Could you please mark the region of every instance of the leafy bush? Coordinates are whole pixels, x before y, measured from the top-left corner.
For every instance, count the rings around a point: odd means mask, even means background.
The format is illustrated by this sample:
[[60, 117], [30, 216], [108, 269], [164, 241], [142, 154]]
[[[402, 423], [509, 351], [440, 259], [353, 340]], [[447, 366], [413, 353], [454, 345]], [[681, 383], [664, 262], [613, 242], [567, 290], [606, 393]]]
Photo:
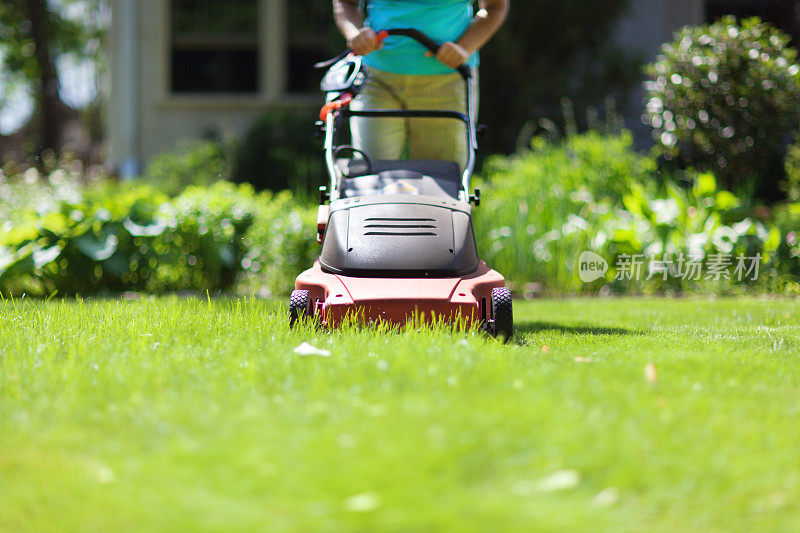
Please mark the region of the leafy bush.
[[32, 295], [109, 293], [129, 290], [155, 292], [183, 290], [196, 291], [230, 290], [242, 273], [253, 283], [263, 283], [274, 291], [284, 292], [292, 289], [292, 277], [312, 263], [313, 213], [294, 204], [289, 195], [256, 194], [250, 186], [219, 182], [210, 187], [190, 187], [173, 200], [148, 185], [103, 183], [94, 187], [76, 189], [70, 197], [54, 197], [48, 202], [22, 209], [3, 225], [0, 235], [0, 291], [7, 293], [27, 293]]
[[321, 145], [315, 141], [315, 131], [316, 111], [311, 108], [299, 108], [295, 109], [273, 109], [257, 120], [240, 144], [236, 158], [234, 181], [242, 183], [249, 183], [259, 190], [267, 189], [277, 191], [289, 188], [298, 191], [312, 191], [322, 184], [323, 168]]
[[248, 292], [258, 292], [272, 294], [284, 294], [294, 289], [294, 280], [299, 273], [311, 266], [320, 249], [316, 241], [316, 209], [297, 203], [289, 191], [283, 191], [274, 195], [267, 191], [258, 194], [258, 209], [252, 225], [246, 233], [244, 241], [247, 251], [242, 261], [244, 275], [239, 288]]
[[210, 187], [191, 186], [173, 201], [162, 204], [155, 222], [165, 228], [161, 239], [166, 246], [161, 252], [160, 263], [156, 261], [155, 282], [150, 291], [179, 290], [225, 290], [232, 287], [241, 268], [241, 263], [247, 250], [244, 242], [244, 236], [257, 216], [259, 208], [256, 196], [251, 187], [219, 182]]
[[57, 291], [64, 294], [90, 294], [102, 289], [112, 290], [147, 289], [157, 255], [151, 233], [160, 233], [164, 230], [155, 224], [155, 214], [166, 197], [148, 187], [131, 187], [110, 192], [110, 186], [82, 192], [78, 198], [57, 200], [52, 206], [24, 211], [18, 223], [8, 226], [0, 236], [0, 245], [3, 249], [0, 261], [0, 286], [4, 291], [46, 295]]
[[780, 206], [773, 213], [775, 224], [779, 228], [781, 236], [778, 251], [778, 259], [776, 267], [777, 272], [784, 282], [793, 285], [800, 292], [800, 204], [793, 203]]
[[652, 79], [647, 86], [649, 99], [646, 118], [654, 130], [654, 138], [665, 148], [667, 158], [679, 156], [701, 169], [714, 172], [725, 187], [742, 190], [755, 185], [762, 197], [776, 198], [781, 174], [780, 163], [788, 134], [795, 128], [800, 117], [800, 89], [796, 51], [789, 46], [790, 37], [756, 18], [745, 20], [740, 28], [732, 17], [726, 17], [713, 24], [682, 29], [671, 43], [665, 44], [656, 62], [648, 67]]
[[[623, 254], [627, 256], [645, 255], [641, 282], [628, 279], [616, 281], [614, 287], [617, 291], [644, 290], [647, 284], [650, 290], [671, 289], [675, 290], [698, 289], [707, 284], [708, 263], [715, 256], [725, 256], [724, 262], [730, 261], [726, 274], [715, 281], [725, 281], [734, 271], [739, 257], [748, 259], [746, 267], [751, 267], [750, 258], [760, 258], [759, 270], [775, 261], [780, 235], [778, 228], [751, 218], [741, 208], [741, 201], [728, 191], [718, 189], [714, 176], [708, 173], [695, 176], [691, 187], [687, 189], [670, 182], [661, 194], [654, 194], [638, 184], [633, 185], [630, 192], [623, 199], [624, 210], [616, 210], [614, 219], [606, 221], [606, 228], [613, 228], [605, 250], [600, 254], [610, 259], [611, 267], [606, 280], [612, 280], [620, 274], [615, 268]], [[706, 268], [698, 280], [686, 275], [686, 263], [691, 260]], [[740, 281], [750, 282], [754, 280], [744, 278]], [[651, 265], [661, 270], [653, 271]]]
[[[645, 292], [667, 290], [703, 289], [705, 279], [700, 284], [674, 275], [664, 281], [662, 276], [652, 276], [645, 268], [641, 270], [641, 281], [615, 281], [617, 260], [624, 255], [641, 255], [644, 262], [653, 259], [664, 261], [681, 256], [703, 262], [715, 254], [755, 256], [760, 253], [763, 265], [773, 265], [780, 236], [776, 228], [748, 217], [739, 200], [731, 192], [718, 190], [712, 174], [695, 176], [689, 190], [667, 180], [661, 192], [649, 178], [655, 170], [655, 160], [635, 154], [629, 134], [607, 137], [590, 133], [570, 137], [559, 143], [536, 142], [532, 151], [513, 157], [493, 160], [484, 200], [476, 213], [476, 232], [481, 252], [488, 263], [504, 274], [518, 290], [555, 294], [572, 293], [594, 293], [604, 288], [618, 292]], [[586, 251], [594, 252], [609, 262], [610, 267], [605, 276], [591, 283], [581, 281], [578, 270], [579, 256]]]
[[[537, 138], [530, 149], [515, 156], [491, 158], [483, 203], [476, 213], [476, 234], [482, 257], [507, 277], [514, 288], [553, 294], [594, 293], [601, 290], [641, 292], [694, 289], [720, 291], [731, 286], [724, 283], [710, 285], [655, 275], [639, 282], [615, 281], [618, 258], [639, 253], [658, 260], [683, 256], [708, 261], [714, 254], [761, 256], [761, 263], [771, 288], [800, 287], [800, 209], [795, 204], [774, 210], [777, 228], [752, 216], [733, 193], [718, 189], [713, 174], [695, 175], [689, 188], [664, 179], [662, 186], [652, 181], [657, 166], [653, 158], [636, 154], [629, 134], [605, 136], [592, 132], [549, 143]], [[129, 290], [150, 292], [235, 290], [248, 293], [286, 293], [292, 288], [294, 277], [312, 263], [319, 250], [315, 240], [315, 209], [298, 202], [289, 191], [256, 193], [251, 186], [220, 182], [209, 187], [191, 186], [172, 199], [148, 184], [97, 181], [81, 186], [68, 171], [55, 171], [43, 180], [32, 171], [12, 179], [0, 178], [0, 212], [5, 218], [0, 230], [0, 292], [33, 295], [110, 293]], [[577, 262], [583, 251], [593, 251], [607, 260], [612, 268], [596, 282], [582, 283]], [[9, 201], [25, 201], [24, 208], [15, 207]]]
[[487, 262], [519, 285], [532, 282], [542, 285], [547, 292], [580, 292], [588, 289], [577, 277], [574, 267], [576, 260], [582, 251], [601, 247], [603, 243], [593, 242], [600, 234], [599, 229], [634, 183], [645, 183], [655, 170], [655, 161], [639, 155], [632, 148], [632, 138], [628, 132], [615, 136], [604, 136], [591, 132], [568, 137], [557, 144], [534, 139], [532, 150], [515, 156], [493, 158], [488, 161], [484, 200], [476, 213], [476, 234], [480, 251]]
[[216, 141], [193, 139], [185, 139], [178, 142], [172, 150], [162, 152], [152, 157], [145, 172], [144, 180], [172, 197], [179, 194], [189, 185], [209, 186], [220, 180], [228, 180], [231, 176], [231, 166], [229, 152], [234, 150]]

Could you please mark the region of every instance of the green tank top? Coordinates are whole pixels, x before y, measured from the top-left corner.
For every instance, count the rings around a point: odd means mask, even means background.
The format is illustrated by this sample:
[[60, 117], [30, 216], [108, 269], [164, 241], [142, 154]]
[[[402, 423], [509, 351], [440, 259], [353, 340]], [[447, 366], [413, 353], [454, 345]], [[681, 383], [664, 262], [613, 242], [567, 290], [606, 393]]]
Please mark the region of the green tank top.
[[[376, 31], [400, 28], [412, 28], [421, 31], [439, 43], [450, 41], [455, 42], [471, 24], [473, 13], [472, 0], [369, 0], [367, 4], [367, 16], [365, 24]], [[454, 71], [434, 58], [425, 56], [426, 49], [414, 40], [401, 36], [391, 36], [384, 41], [384, 47], [364, 57], [364, 64], [377, 69], [398, 74], [417, 75], [447, 74]], [[467, 60], [470, 66], [477, 67], [479, 59], [477, 52]]]

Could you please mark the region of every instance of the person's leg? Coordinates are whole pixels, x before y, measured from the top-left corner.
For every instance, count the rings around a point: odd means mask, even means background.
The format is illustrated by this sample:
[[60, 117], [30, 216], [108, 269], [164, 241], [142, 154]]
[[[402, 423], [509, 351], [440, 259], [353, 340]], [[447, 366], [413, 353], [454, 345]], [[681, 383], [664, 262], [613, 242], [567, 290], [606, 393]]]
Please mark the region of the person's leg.
[[[401, 118], [385, 118], [353, 117], [350, 121], [353, 146], [366, 153], [370, 160], [397, 160], [403, 157], [407, 140], [407, 127], [405, 121]], [[402, 90], [402, 79], [395, 75], [367, 67], [367, 80], [363, 87], [361, 92], [350, 104], [351, 110], [362, 110], [403, 109], [404, 105], [398, 94], [398, 90]]]
[[[453, 119], [411, 119], [409, 135], [409, 156], [413, 159], [433, 159], [457, 162], [463, 170], [467, 160], [467, 137], [466, 126], [463, 122]], [[460, 75], [455, 73], [452, 74], [408, 77], [414, 79], [409, 81], [407, 89], [402, 96], [410, 109], [435, 110], [450, 110], [466, 113], [466, 86]]]

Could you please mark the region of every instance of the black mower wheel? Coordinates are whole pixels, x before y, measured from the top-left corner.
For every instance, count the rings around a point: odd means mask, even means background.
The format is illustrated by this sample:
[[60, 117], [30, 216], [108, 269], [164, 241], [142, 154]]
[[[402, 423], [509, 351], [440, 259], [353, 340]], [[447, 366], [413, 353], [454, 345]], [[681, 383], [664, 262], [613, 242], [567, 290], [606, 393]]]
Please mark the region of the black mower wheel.
[[289, 327], [293, 328], [297, 321], [304, 317], [309, 313], [310, 303], [310, 295], [308, 290], [295, 290], [291, 292], [290, 301], [290, 318]]
[[492, 317], [492, 323], [491, 332], [494, 337], [503, 339], [503, 342], [509, 342], [513, 336], [513, 309], [511, 293], [508, 288], [503, 287], [501, 288], [494, 288], [491, 295]]

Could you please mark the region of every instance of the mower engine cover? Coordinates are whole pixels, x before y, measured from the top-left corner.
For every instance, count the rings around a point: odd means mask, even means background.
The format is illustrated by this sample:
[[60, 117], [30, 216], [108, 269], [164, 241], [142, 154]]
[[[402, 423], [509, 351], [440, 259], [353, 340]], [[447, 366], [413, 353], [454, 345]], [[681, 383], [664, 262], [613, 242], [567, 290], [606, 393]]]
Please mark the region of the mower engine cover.
[[456, 200], [422, 195], [378, 195], [336, 200], [330, 204], [330, 213], [319, 262], [324, 272], [354, 276], [403, 276], [446, 277], [461, 276], [474, 272], [479, 264], [472, 225], [470, 204]]

